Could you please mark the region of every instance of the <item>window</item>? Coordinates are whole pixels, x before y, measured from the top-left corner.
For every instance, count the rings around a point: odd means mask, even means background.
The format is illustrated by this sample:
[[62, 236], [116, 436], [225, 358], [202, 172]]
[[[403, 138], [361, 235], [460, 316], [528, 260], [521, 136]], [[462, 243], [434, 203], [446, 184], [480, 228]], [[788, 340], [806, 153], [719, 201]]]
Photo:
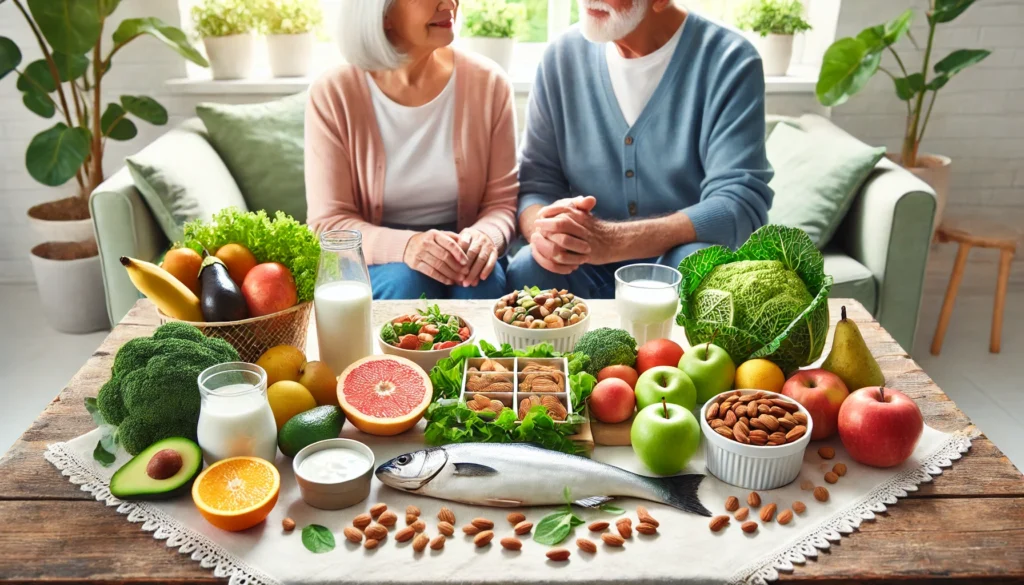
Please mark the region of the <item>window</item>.
[[517, 39], [522, 42], [535, 43], [546, 42], [572, 24], [578, 21], [578, 11], [577, 0], [509, 0], [510, 2], [526, 5], [527, 23]]

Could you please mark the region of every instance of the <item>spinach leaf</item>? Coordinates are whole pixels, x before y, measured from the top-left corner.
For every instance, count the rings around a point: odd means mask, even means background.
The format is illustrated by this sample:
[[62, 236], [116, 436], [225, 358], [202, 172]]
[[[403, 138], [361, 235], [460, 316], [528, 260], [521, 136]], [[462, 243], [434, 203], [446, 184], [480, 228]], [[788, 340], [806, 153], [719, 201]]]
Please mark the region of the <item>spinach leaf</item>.
[[572, 400], [573, 412], [580, 415], [583, 411], [587, 400], [591, 394], [597, 381], [595, 377], [586, 372], [580, 372], [569, 376], [569, 383]]
[[564, 541], [569, 535], [573, 527], [572, 521], [575, 516], [571, 511], [561, 510], [544, 517], [537, 525], [534, 531], [534, 541], [546, 545], [556, 545]]
[[112, 465], [115, 461], [116, 457], [115, 453], [107, 450], [104, 446], [104, 439], [99, 440], [93, 452], [93, 456], [95, 460], [105, 467]]
[[312, 524], [305, 527], [302, 531], [302, 543], [309, 551], [317, 554], [329, 552], [335, 548], [335, 539], [333, 534], [328, 528], [316, 524]]
[[616, 515], [621, 515], [625, 513], [625, 510], [619, 507], [609, 504], [603, 504], [598, 508], [604, 512]]

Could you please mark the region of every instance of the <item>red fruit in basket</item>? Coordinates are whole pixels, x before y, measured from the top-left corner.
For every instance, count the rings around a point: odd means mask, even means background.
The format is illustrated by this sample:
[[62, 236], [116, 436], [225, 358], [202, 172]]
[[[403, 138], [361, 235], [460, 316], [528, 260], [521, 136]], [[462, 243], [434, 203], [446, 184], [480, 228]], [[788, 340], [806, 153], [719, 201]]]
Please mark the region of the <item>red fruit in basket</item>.
[[246, 300], [251, 316], [256, 317], [267, 315], [288, 309], [297, 303], [297, 293], [295, 281], [290, 271], [284, 265], [274, 262], [258, 264], [248, 272], [242, 286], [242, 292]]
[[402, 349], [413, 350], [418, 349], [421, 344], [419, 340], [417, 335], [413, 334], [408, 334], [401, 337], [397, 346]]
[[618, 378], [606, 378], [596, 384], [588, 402], [591, 415], [599, 421], [607, 423], [617, 423], [625, 421], [632, 416], [636, 404], [634, 391], [626, 381]]
[[401, 433], [413, 427], [422, 417], [432, 399], [433, 390], [428, 375], [412, 361], [397, 356], [379, 355], [362, 359], [349, 366], [339, 378], [337, 393], [340, 405], [348, 420], [358, 429], [372, 435], [389, 436]]

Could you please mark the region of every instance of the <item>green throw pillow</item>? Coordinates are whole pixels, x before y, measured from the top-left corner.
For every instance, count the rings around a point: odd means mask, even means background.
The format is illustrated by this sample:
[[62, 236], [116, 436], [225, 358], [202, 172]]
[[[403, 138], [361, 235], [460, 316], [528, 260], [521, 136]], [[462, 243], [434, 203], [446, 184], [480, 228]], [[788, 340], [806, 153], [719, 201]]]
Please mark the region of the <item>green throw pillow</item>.
[[768, 139], [766, 145], [768, 159], [776, 172], [770, 184], [775, 193], [768, 221], [805, 230], [819, 249], [824, 248], [832, 238], [856, 197], [859, 189], [887, 150], [883, 147], [871, 147], [842, 132], [814, 131], [808, 132], [786, 124], [778, 124]]
[[271, 215], [279, 209], [305, 223], [307, 212], [304, 179], [304, 115], [307, 96], [303, 93], [267, 103], [238, 105], [201, 103], [196, 110], [208, 130], [211, 142], [225, 162], [238, 184], [250, 210], [265, 210]]
[[126, 164], [136, 187], [151, 210], [157, 222], [171, 242], [182, 241], [184, 223], [196, 219], [209, 219], [212, 214], [224, 208], [233, 206], [245, 211], [246, 203], [230, 172], [208, 141], [198, 120], [192, 120], [169, 132], [136, 154], [126, 158]]

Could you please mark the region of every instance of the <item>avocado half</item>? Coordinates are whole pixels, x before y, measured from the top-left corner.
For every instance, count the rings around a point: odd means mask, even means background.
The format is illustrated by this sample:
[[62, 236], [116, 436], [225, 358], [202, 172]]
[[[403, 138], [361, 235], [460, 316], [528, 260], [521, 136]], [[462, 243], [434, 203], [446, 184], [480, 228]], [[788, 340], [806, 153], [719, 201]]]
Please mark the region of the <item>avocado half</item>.
[[153, 500], [170, 498], [186, 492], [203, 467], [203, 458], [201, 448], [189, 438], [173, 437], [156, 442], [134, 457], [115, 472], [110, 481], [111, 494], [119, 499], [128, 500]]

